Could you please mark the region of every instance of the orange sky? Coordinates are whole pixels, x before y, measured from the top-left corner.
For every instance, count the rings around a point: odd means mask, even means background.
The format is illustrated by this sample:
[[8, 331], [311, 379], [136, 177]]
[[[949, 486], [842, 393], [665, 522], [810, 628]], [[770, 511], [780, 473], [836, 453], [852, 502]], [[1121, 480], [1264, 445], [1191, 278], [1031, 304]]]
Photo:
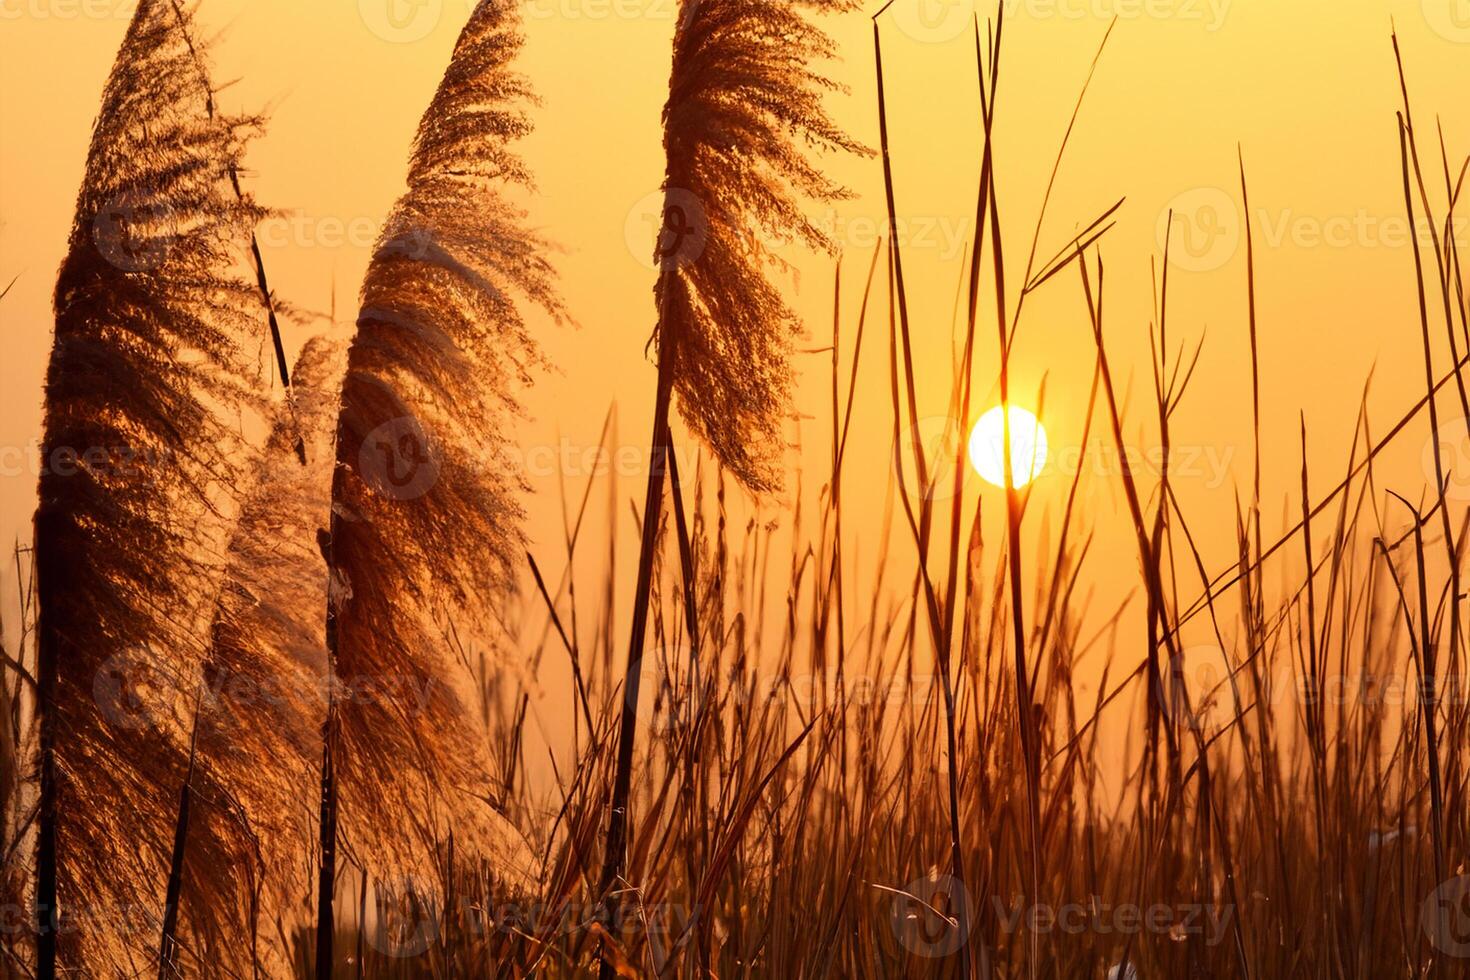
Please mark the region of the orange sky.
[[[1421, 131], [1440, 114], [1453, 161], [1470, 151], [1470, 7], [1462, 0], [1010, 0], [997, 127], [998, 178], [1010, 259], [1020, 273], [1057, 145], [1109, 20], [1118, 20], [1075, 131], [1040, 238], [1046, 255], [1121, 196], [1127, 200], [1107, 241], [1109, 330], [1118, 381], [1135, 378], [1130, 434], [1145, 451], [1151, 259], [1158, 251], [1161, 216], [1176, 207], [1192, 237], [1171, 277], [1171, 346], [1207, 335], [1202, 366], [1174, 427], [1194, 463], [1177, 481], [1215, 568], [1230, 562], [1233, 488], [1248, 483], [1251, 453], [1244, 275], [1237, 196], [1236, 143], [1246, 152], [1257, 235], [1268, 528], [1298, 481], [1297, 415], [1306, 411], [1321, 483], [1341, 472], [1364, 378], [1377, 365], [1370, 405], [1380, 432], [1423, 391], [1411, 253], [1403, 240], [1391, 23], [1399, 29]], [[596, 441], [607, 405], [618, 403], [624, 444], [645, 446], [654, 373], [643, 352], [653, 319], [647, 212], [661, 177], [659, 116], [666, 85], [675, 0], [526, 0], [528, 44], [523, 66], [545, 99], [523, 152], [540, 184], [532, 220], [567, 249], [557, 262], [578, 330], [545, 330], [544, 343], [560, 371], [532, 392], [523, 440], [531, 460], [579, 459]], [[249, 189], [290, 216], [260, 230], [271, 279], [281, 296], [309, 308], [348, 319], [378, 223], [401, 188], [408, 143], [468, 11], [463, 0], [204, 0], [199, 17], [212, 34], [225, 107], [270, 111], [270, 129], [250, 150]], [[0, 0], [0, 280], [21, 277], [0, 307], [0, 541], [27, 534], [34, 495], [31, 442], [39, 434], [40, 388], [51, 337], [50, 290], [65, 244], [98, 96], [134, 4], [121, 0]], [[941, 415], [948, 397], [950, 309], [973, 214], [980, 137], [968, 0], [899, 0], [883, 26], [895, 171], [922, 375], [921, 414]], [[1029, 301], [1015, 356], [1018, 392], [1031, 393], [1047, 377], [1046, 421], [1055, 453], [1075, 445], [1093, 357], [1075, 276], [1062, 277]], [[859, 383], [848, 494], [855, 528], [876, 520], [891, 447], [882, 299]], [[876, 160], [832, 160], [829, 165], [859, 195], [830, 216], [845, 253], [844, 307], [852, 311], [883, 216], [881, 170]], [[832, 110], [860, 139], [876, 144], [871, 28], [862, 13], [833, 22], [845, 59], [833, 70], [852, 89]], [[803, 453], [809, 493], [820, 481], [828, 456], [827, 357], [799, 355]], [[1099, 523], [1092, 570], [1107, 596], [1109, 567], [1135, 568], [1114, 478], [1092, 480], [1085, 508]], [[832, 261], [790, 248], [793, 300], [808, 319], [811, 348], [830, 342]], [[555, 463], [533, 472], [530, 534], [551, 576], [561, 572]], [[1385, 462], [1388, 485], [1415, 497], [1424, 483], [1424, 424]], [[981, 332], [976, 415], [994, 403], [994, 328]], [[1055, 507], [1067, 484], [1053, 473], [1038, 482], [1036, 511]], [[641, 496], [641, 466], [626, 472], [622, 497]], [[791, 494], [762, 506], [768, 519], [789, 512]], [[565, 476], [575, 493], [588, 475], [574, 462]]]

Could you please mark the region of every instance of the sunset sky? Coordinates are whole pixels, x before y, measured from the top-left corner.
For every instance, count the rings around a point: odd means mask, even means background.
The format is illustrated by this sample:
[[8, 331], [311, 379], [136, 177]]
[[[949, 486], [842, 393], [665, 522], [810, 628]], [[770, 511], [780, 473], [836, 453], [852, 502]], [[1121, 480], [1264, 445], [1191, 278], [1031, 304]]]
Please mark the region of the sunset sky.
[[[1117, 17], [1073, 135], [1040, 236], [1039, 262], [1119, 198], [1127, 199], [1105, 243], [1109, 348], [1120, 384], [1132, 380], [1128, 436], [1145, 453], [1154, 443], [1148, 339], [1165, 214], [1178, 212], [1168, 308], [1170, 356], [1206, 337], [1200, 368], [1175, 422], [1179, 491], [1213, 568], [1232, 560], [1234, 490], [1248, 486], [1251, 454], [1245, 272], [1236, 155], [1240, 144], [1248, 167], [1257, 244], [1267, 528], [1282, 526], [1285, 496], [1299, 481], [1298, 412], [1307, 413], [1315, 484], [1327, 487], [1341, 478], [1363, 382], [1377, 366], [1368, 407], [1379, 434], [1422, 394], [1424, 378], [1411, 254], [1404, 232], [1391, 27], [1399, 32], [1435, 203], [1444, 206], [1434, 121], [1441, 116], [1452, 168], [1464, 161], [1470, 116], [1470, 8], [1459, 0], [1008, 0], [996, 142], [1008, 261], [1019, 281], [1052, 162], [1096, 50]], [[666, 92], [675, 0], [526, 0], [526, 72], [545, 101], [523, 150], [540, 192], [526, 203], [535, 224], [566, 250], [557, 262], [576, 329], [543, 326], [542, 341], [558, 371], [529, 392], [523, 439], [537, 492], [527, 502], [533, 548], [554, 576], [562, 569], [558, 469], [578, 494], [608, 406], [617, 403], [624, 460], [638, 460], [647, 439], [655, 373], [644, 349], [653, 324], [651, 240], [662, 170], [659, 114]], [[409, 141], [468, 12], [463, 0], [205, 0], [200, 8], [229, 111], [268, 111], [269, 128], [250, 148], [247, 189], [284, 215], [259, 229], [273, 288], [292, 304], [349, 324], [377, 225], [401, 189]], [[20, 277], [0, 306], [4, 353], [0, 360], [0, 541], [28, 537], [55, 271], [62, 260], [98, 97], [134, 5], [119, 0], [0, 0], [0, 284]], [[899, 0], [882, 21], [897, 194], [921, 377], [921, 414], [943, 415], [949, 392], [952, 306], [973, 221], [980, 139], [970, 0]], [[1077, 277], [1068, 273], [1028, 300], [1015, 355], [1016, 403], [1034, 408], [1041, 379], [1053, 457], [1073, 461], [1094, 357]], [[886, 301], [880, 272], [864, 351], [846, 503], [857, 526], [877, 526], [892, 446], [887, 374]], [[842, 246], [844, 364], [871, 251], [885, 227], [880, 163], [874, 158], [827, 161], [856, 196], [824, 219]], [[828, 354], [798, 355], [800, 428], [792, 423], [786, 496], [761, 504], [761, 517], [789, 524], [799, 467], [807, 495], [824, 481], [830, 440]], [[876, 146], [872, 29], [864, 12], [834, 22], [844, 59], [833, 71], [852, 91], [832, 98], [834, 115], [862, 141]], [[1135, 566], [1113, 464], [1089, 455], [1084, 510], [1098, 532], [1090, 567], [1105, 602], [1110, 564]], [[789, 292], [810, 328], [803, 349], [830, 344], [834, 261], [791, 246]], [[1382, 483], [1414, 498], [1424, 486], [1425, 421], [1385, 458]], [[994, 313], [982, 319], [974, 418], [997, 402]], [[1036, 483], [1033, 534], [1068, 486], [1055, 465]], [[642, 462], [622, 467], [621, 536], [630, 541], [627, 498], [642, 496]], [[1460, 494], [1470, 492], [1470, 458], [1460, 453]], [[594, 492], [597, 524], [605, 523], [605, 491]], [[877, 541], [861, 541], [858, 563], [870, 561]], [[911, 543], [898, 538], [894, 552], [911, 562]], [[969, 493], [994, 495], [971, 475]]]

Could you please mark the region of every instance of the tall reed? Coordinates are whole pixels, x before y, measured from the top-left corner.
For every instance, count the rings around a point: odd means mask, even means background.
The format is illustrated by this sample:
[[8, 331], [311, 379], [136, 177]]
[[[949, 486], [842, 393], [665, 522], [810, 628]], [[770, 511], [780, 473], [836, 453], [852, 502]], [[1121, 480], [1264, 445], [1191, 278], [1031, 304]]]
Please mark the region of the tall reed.
[[[186, 20], [168, 2], [145, 0], [138, 6], [104, 91], [65, 260], [55, 289], [56, 335], [47, 377], [43, 472], [35, 528], [39, 623], [40, 806], [37, 841], [37, 974], [49, 978], [59, 970], [122, 968], [138, 958], [142, 921], [161, 896], [176, 802], [172, 793], [186, 765], [187, 743], [171, 695], [188, 689], [202, 662], [198, 596], [219, 573], [202, 557], [226, 530], [227, 492], [249, 451], [235, 432], [239, 417], [256, 402], [256, 382], [244, 350], [267, 332], [257, 284], [239, 274], [239, 265], [260, 208], [229, 184], [256, 119], [216, 116], [200, 83]], [[217, 894], [205, 895], [202, 914], [223, 915]]]
[[[810, 149], [860, 152], [862, 148], [830, 123], [822, 98], [837, 85], [811, 65], [835, 54], [833, 42], [809, 17], [852, 9], [852, 0], [682, 0], [673, 48], [669, 98], [663, 110], [665, 165], [663, 222], [654, 256], [660, 267], [655, 289], [658, 374], [640, 548], [615, 772], [599, 891], [610, 909], [618, 905], [619, 878], [624, 866], [641, 675], [656, 546], [662, 510], [665, 462], [672, 450], [670, 407], [676, 397], [684, 420], [735, 479], [753, 492], [771, 491], [781, 484], [779, 462], [791, 385], [789, 357], [799, 322], [769, 277], [773, 258], [761, 236], [793, 236], [814, 247], [830, 248], [826, 235], [801, 210], [801, 199], [834, 200], [846, 194], [809, 160]], [[609, 958], [600, 967], [603, 980], [611, 979], [615, 968]]]
[[459, 37], [450, 64], [415, 137], [407, 188], [387, 219], [364, 281], [356, 333], [349, 349], [337, 425], [330, 525], [322, 543], [330, 578], [325, 631], [330, 682], [322, 750], [316, 970], [324, 978], [333, 971], [340, 818], [362, 867], [413, 893], [422, 881], [451, 879], [442, 849], [451, 831], [460, 850], [497, 859], [508, 880], [530, 873], [531, 858], [503, 818], [486, 801], [494, 798], [485, 761], [464, 749], [481, 741], [462, 695], [452, 637], [485, 635], [519, 554], [522, 477], [511, 461], [510, 428], [520, 410], [516, 398], [542, 361], [526, 318], [528, 305], [561, 318], [546, 247], [507, 192], [530, 186], [531, 177], [511, 146], [530, 130], [531, 87], [511, 66], [522, 45], [518, 9], [506, 0], [480, 0]]

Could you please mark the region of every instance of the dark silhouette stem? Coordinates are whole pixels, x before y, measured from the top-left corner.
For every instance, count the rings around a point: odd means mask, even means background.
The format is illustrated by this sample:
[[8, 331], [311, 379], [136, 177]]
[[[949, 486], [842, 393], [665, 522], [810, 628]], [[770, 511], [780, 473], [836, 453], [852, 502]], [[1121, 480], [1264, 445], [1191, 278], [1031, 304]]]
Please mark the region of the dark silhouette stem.
[[[628, 810], [642, 666], [658, 528], [661, 512], [664, 473], [670, 440], [669, 417], [673, 375], [666, 338], [661, 338], [655, 411], [649, 458], [650, 467], [643, 518], [641, 543], [623, 700], [614, 788], [610, 806], [608, 832], [600, 888], [606, 925], [611, 933], [615, 927], [614, 915], [620, 903], [616, 896], [616, 883], [623, 870], [628, 830]], [[604, 955], [599, 968], [599, 980], [616, 980], [617, 974], [613, 962]]]
[[180, 974], [175, 965], [175, 954], [177, 947], [176, 932], [183, 877], [183, 868], [189, 827], [192, 798], [192, 781], [196, 766], [199, 707], [196, 703], [190, 742], [190, 752], [184, 780], [181, 788], [167, 885], [159, 953], [158, 980], [166, 980]]

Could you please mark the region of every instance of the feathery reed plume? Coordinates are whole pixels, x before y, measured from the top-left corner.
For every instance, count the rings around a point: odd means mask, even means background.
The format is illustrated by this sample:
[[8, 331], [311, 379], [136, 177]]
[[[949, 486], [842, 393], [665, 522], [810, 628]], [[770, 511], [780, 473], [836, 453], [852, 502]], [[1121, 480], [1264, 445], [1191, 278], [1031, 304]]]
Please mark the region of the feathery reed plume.
[[490, 621], [496, 594], [512, 585], [513, 561], [521, 554], [519, 493], [524, 480], [508, 463], [510, 423], [520, 410], [515, 397], [541, 359], [519, 304], [523, 299], [562, 320], [544, 240], [525, 228], [523, 213], [503, 196], [503, 187], [529, 187], [531, 177], [508, 146], [532, 128], [525, 109], [535, 100], [526, 80], [509, 69], [523, 42], [515, 6], [505, 0], [482, 0], [473, 11], [415, 139], [406, 192], [391, 212], [364, 281], [356, 336], [350, 349], [338, 423], [330, 531], [323, 542], [331, 577], [326, 626], [331, 685], [324, 739], [317, 949], [318, 976], [331, 975], [338, 807], [347, 837], [396, 875], [420, 874], [435, 866], [435, 843], [445, 838], [444, 815], [453, 807], [457, 846], [501, 861], [516, 860], [502, 822], [485, 806], [469, 813], [463, 804], [488, 797], [484, 767], [466, 748], [478, 744], [474, 719], [456, 689], [447, 631], [472, 634]]
[[[223, 965], [241, 976], [259, 968], [269, 975], [288, 973], [290, 959], [282, 935], [258, 930], [263, 910], [289, 911], [312, 887], [302, 858], [314, 845], [308, 806], [325, 708], [322, 608], [326, 595], [326, 574], [314, 533], [327, 522], [337, 396], [345, 367], [345, 341], [317, 336], [304, 347], [296, 366], [295, 397], [280, 400], [255, 485], [246, 498], [227, 553], [227, 569], [210, 628], [210, 651], [195, 703], [189, 767], [182, 788], [160, 954], [161, 969], [199, 968], [201, 961]], [[231, 912], [226, 934], [211, 933], [196, 923], [201, 882], [234, 889], [225, 905]], [[309, 467], [299, 465], [301, 450], [309, 452]]]
[[[249, 240], [250, 258], [265, 311], [278, 373], [282, 382], [288, 415], [294, 420], [295, 410], [291, 378], [277, 313], [277, 304], [269, 283], [257, 238], [252, 228]], [[196, 64], [201, 82], [205, 89], [206, 111], [212, 119], [215, 114], [214, 90], [210, 71], [199, 47], [194, 43], [188, 17], [179, 0], [170, 0], [191, 56]], [[304, 436], [298, 431], [295, 438], [294, 451], [301, 465], [307, 464]], [[230, 185], [238, 199], [244, 196], [237, 166], [229, 169]]]
[[[782, 421], [789, 412], [791, 343], [801, 324], [767, 274], [776, 261], [760, 238], [793, 237], [816, 249], [832, 250], [832, 242], [802, 211], [802, 198], [829, 202], [847, 195], [809, 161], [810, 150], [867, 152], [828, 119], [822, 97], [841, 87], [811, 65], [836, 55], [833, 40], [808, 16], [854, 10], [856, 0], [683, 0], [673, 45], [670, 95], [663, 112], [666, 165], [662, 227], [654, 256], [660, 267], [656, 284], [658, 377], [648, 480], [617, 764], [600, 892], [609, 903], [624, 857], [641, 662], [670, 435], [668, 410], [675, 394], [685, 423], [743, 485], [756, 493], [778, 488]], [[605, 958], [600, 973], [608, 979], [616, 967]]]
[[831, 251], [833, 244], [802, 210], [801, 198], [828, 202], [848, 195], [809, 161], [809, 149], [867, 152], [828, 120], [822, 96], [841, 87], [809, 65], [835, 56], [834, 42], [806, 14], [853, 10], [854, 0], [684, 0], [674, 46], [670, 96], [663, 113], [666, 162], [664, 221], [656, 255], [661, 267], [656, 289], [659, 316], [656, 337], [661, 369], [668, 372], [683, 418], [732, 474], [753, 491], [771, 490], [780, 486], [779, 454], [790, 397], [789, 350], [801, 324], [766, 273], [773, 261], [761, 237], [798, 238], [812, 248]]
[[[264, 334], [264, 316], [255, 284], [238, 273], [244, 244], [262, 212], [247, 196], [234, 193], [228, 180], [258, 119], [214, 116], [198, 79], [187, 24], [164, 0], [143, 0], [135, 14], [102, 97], [66, 257], [55, 292], [56, 332], [47, 378], [40, 502], [35, 521], [39, 624], [40, 806], [37, 847], [37, 975], [51, 978], [59, 968], [102, 974], [152, 956], [132, 945], [158, 933], [149, 918], [162, 892], [178, 785], [187, 753], [187, 732], [178, 712], [201, 664], [200, 586], [217, 577], [205, 557], [225, 534], [227, 491], [239, 460], [249, 454], [238, 429], [257, 398], [242, 343]], [[200, 915], [222, 912], [212, 899]]]

